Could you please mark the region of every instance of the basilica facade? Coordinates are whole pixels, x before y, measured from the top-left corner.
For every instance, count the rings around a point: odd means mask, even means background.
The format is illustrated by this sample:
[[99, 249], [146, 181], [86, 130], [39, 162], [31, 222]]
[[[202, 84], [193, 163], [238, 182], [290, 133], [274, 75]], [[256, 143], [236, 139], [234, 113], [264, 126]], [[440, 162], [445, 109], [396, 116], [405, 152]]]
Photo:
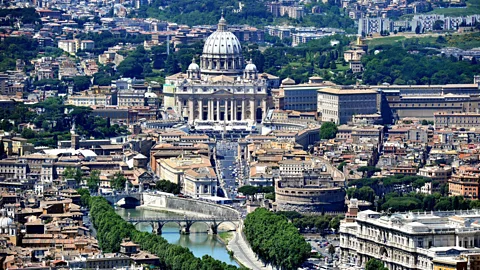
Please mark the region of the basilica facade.
[[195, 125], [201, 123], [229, 123], [242, 122], [252, 124], [262, 121], [268, 109], [267, 100], [268, 96], [267, 91], [273, 80], [278, 80], [278, 78], [265, 73], [259, 74], [256, 67], [251, 61], [247, 62], [243, 58], [241, 45], [237, 37], [231, 32], [227, 31], [227, 25], [223, 15], [218, 24], [217, 30], [209, 36], [205, 42], [202, 54], [199, 60], [199, 66], [194, 58], [185, 73], [180, 73], [167, 77], [164, 89], [165, 101], [165, 107], [174, 109], [182, 119], [187, 119], [190, 125]]

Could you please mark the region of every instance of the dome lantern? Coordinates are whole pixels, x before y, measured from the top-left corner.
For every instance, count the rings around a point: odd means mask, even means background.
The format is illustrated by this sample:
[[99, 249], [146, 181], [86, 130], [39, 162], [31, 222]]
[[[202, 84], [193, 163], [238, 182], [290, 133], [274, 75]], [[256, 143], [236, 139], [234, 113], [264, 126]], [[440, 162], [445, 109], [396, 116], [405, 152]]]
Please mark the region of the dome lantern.
[[227, 22], [226, 21], [224, 18], [224, 14], [222, 9], [222, 14], [218, 24], [217, 31], [222, 32], [226, 31]]

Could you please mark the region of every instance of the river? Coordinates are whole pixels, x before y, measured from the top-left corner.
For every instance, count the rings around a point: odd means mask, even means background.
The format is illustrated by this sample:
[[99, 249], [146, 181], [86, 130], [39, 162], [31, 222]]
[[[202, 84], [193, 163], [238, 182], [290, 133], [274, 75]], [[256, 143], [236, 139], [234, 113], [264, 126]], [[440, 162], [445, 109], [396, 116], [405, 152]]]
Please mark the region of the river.
[[[191, 233], [188, 235], [181, 235], [179, 232], [179, 228], [177, 224], [169, 223], [162, 228], [162, 235], [169, 243], [176, 244], [189, 248], [196, 257], [201, 257], [204, 255], [208, 255], [216, 259], [232, 265], [239, 266], [235, 260], [231, 259], [226, 249], [225, 245], [214, 236], [207, 233], [207, 228], [206, 224], [200, 223], [194, 223], [191, 228]], [[124, 218], [127, 218], [130, 212], [130, 217], [180, 217], [183, 215], [167, 212], [160, 212], [143, 209], [131, 209], [117, 208], [115, 212]], [[145, 223], [141, 223], [136, 226], [138, 230], [143, 231], [152, 232], [152, 228], [150, 224]]]

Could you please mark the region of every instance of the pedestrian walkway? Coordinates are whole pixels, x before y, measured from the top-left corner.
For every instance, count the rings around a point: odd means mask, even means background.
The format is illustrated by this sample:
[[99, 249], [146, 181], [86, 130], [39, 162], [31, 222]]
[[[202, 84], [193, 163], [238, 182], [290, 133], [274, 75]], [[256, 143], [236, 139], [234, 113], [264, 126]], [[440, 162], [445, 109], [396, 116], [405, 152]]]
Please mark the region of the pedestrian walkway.
[[247, 242], [243, 235], [242, 230], [243, 221], [237, 230], [234, 235], [234, 238], [227, 244], [227, 249], [234, 252], [234, 257], [244, 266], [250, 269], [255, 270], [272, 270], [272, 267], [270, 266], [265, 267], [263, 263], [259, 260], [257, 258], [255, 254], [250, 247]]

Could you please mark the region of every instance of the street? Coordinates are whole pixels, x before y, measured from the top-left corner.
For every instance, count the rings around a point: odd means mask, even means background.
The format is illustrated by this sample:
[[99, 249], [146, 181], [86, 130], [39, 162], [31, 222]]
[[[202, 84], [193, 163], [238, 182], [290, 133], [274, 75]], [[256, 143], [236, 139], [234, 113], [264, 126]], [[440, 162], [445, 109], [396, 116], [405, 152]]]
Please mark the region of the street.
[[239, 175], [239, 164], [237, 160], [237, 143], [229, 141], [221, 140], [223, 141], [218, 141], [216, 146], [217, 150], [217, 160], [219, 172], [221, 180], [221, 184], [228, 193], [226, 197], [233, 199], [238, 195], [236, 179]]

